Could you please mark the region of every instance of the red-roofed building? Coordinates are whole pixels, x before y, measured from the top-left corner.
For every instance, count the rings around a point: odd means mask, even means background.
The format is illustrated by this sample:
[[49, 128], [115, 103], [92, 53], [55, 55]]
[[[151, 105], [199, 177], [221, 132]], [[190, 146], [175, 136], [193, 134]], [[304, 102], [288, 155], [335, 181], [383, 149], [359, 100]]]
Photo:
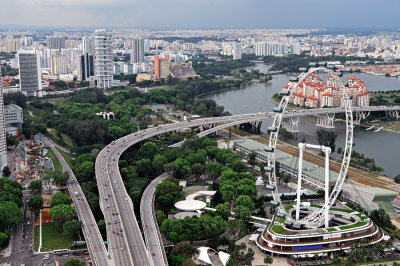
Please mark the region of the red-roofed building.
[[[300, 83], [290, 97], [289, 102], [295, 105], [302, 106], [307, 106], [313, 108], [343, 106], [342, 90], [332, 76], [329, 76], [325, 85], [323, 80], [314, 73], [313, 73]], [[354, 76], [352, 76], [346, 79], [347, 84], [345, 88], [349, 96], [352, 96], [352, 107], [369, 106], [369, 94], [364, 83]], [[288, 86], [284, 86], [284, 90], [287, 90]]]

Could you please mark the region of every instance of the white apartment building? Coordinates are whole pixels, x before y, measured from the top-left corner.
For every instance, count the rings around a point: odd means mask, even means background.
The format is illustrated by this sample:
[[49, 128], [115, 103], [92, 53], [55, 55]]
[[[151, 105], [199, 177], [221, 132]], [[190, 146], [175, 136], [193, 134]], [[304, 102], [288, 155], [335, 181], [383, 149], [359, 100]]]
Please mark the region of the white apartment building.
[[112, 36], [104, 29], [94, 31], [95, 56], [95, 76], [98, 88], [108, 88], [112, 87], [113, 81], [113, 61], [112, 40]]

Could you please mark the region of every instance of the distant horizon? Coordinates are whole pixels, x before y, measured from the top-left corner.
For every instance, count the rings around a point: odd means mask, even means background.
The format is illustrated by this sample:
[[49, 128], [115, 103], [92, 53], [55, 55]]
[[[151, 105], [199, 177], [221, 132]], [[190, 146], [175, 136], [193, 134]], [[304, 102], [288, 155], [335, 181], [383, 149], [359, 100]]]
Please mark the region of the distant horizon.
[[224, 31], [247, 30], [251, 31], [254, 30], [308, 30], [316, 32], [323, 32], [335, 34], [341, 34], [337, 32], [343, 32], [343, 34], [349, 33], [347, 34], [353, 33], [358, 31], [364, 33], [369, 32], [371, 33], [379, 31], [396, 32], [400, 32], [400, 27], [331, 27], [311, 28], [295, 27], [289, 28], [285, 27], [279, 28], [266, 27], [262, 28], [258, 27], [250, 28], [200, 28], [191, 27], [181, 28], [155, 28], [149, 27], [147, 28], [143, 27], [141, 28], [125, 26], [127, 27], [111, 26], [51, 26], [31, 26], [19, 24], [6, 24], [4, 25], [0, 25], [0, 31], [10, 30], [16, 30], [20, 31], [25, 30], [48, 31], [55, 31], [59, 30], [72, 31], [93, 31], [98, 29], [117, 30], [127, 30], [170, 31], [211, 31], [215, 30]]

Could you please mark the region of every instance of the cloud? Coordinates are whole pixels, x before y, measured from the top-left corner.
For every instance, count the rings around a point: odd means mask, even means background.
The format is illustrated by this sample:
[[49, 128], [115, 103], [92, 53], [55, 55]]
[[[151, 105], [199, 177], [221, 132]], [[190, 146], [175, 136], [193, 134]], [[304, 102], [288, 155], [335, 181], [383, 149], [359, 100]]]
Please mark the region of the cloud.
[[20, 24], [34, 26], [103, 26], [162, 29], [171, 28], [309, 28], [332, 27], [391, 27], [400, 26], [397, 13], [400, 8], [400, 1], [396, 0], [338, 0], [332, 1], [314, 0], [179, 0], [0, 0], [2, 24]]

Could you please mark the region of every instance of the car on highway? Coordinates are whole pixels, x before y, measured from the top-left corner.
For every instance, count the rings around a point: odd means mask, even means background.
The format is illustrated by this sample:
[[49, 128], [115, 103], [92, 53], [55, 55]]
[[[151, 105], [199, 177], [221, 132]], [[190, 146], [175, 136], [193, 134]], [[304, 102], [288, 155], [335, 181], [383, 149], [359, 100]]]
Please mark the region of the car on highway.
[[26, 250], [23, 248], [20, 250], [23, 252]]
[[116, 231], [112, 230], [112, 233], [115, 234], [115, 232]]

